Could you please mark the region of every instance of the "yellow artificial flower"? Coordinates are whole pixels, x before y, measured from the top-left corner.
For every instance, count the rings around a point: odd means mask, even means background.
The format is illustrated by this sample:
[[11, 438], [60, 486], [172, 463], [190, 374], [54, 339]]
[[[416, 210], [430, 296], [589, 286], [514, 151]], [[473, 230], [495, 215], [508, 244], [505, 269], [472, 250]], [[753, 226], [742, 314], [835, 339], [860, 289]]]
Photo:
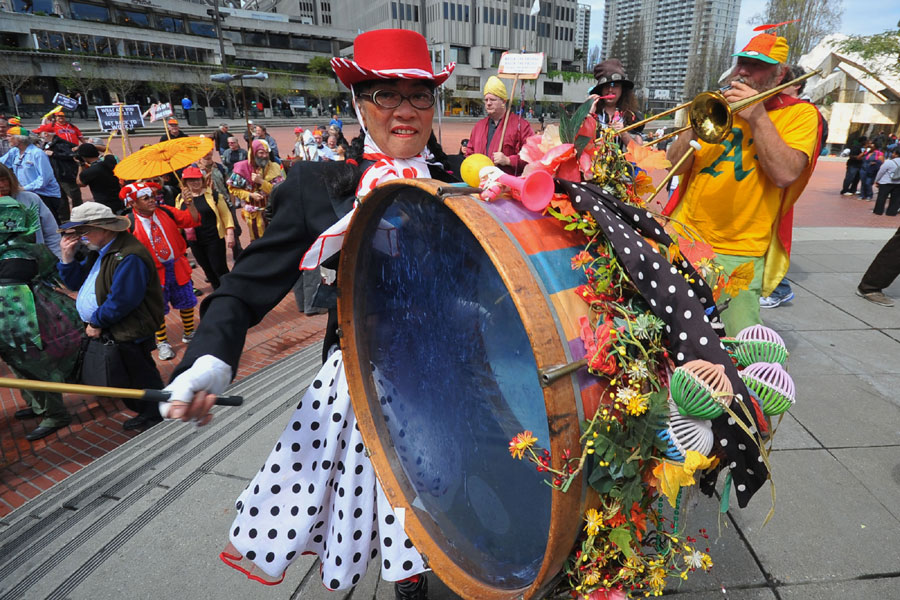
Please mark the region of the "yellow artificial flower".
[[583, 584], [587, 586], [593, 586], [600, 582], [600, 573], [595, 570], [590, 570], [585, 576], [583, 580]]
[[639, 393], [638, 391], [632, 388], [619, 387], [617, 391], [619, 401], [625, 405], [625, 411], [632, 416], [639, 416], [647, 412], [649, 406], [648, 395]]
[[666, 578], [666, 569], [657, 566], [652, 568], [647, 578], [647, 582], [651, 587], [655, 593], [660, 592], [665, 588]]
[[509, 443], [509, 450], [511, 455], [515, 458], [519, 459], [523, 458], [525, 451], [529, 448], [533, 447], [537, 441], [537, 438], [533, 436], [532, 431], [527, 430], [518, 434], [511, 439]]
[[713, 464], [713, 460], [695, 451], [688, 450], [686, 454], [684, 463], [677, 463], [662, 459], [653, 470], [653, 474], [658, 481], [659, 490], [668, 498], [670, 504], [674, 509], [680, 487], [692, 485], [696, 482], [693, 476], [695, 471], [709, 468]]
[[603, 527], [603, 521], [601, 515], [596, 509], [592, 508], [586, 511], [585, 516], [586, 525], [584, 529], [591, 537], [599, 533], [601, 527]]

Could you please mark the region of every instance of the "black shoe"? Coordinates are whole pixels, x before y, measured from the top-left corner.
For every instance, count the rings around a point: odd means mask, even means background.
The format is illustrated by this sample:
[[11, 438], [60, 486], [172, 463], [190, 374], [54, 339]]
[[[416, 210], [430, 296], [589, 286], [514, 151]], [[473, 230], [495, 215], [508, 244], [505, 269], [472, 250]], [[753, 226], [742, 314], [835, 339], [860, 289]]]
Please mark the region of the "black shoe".
[[30, 408], [20, 409], [14, 413], [14, 417], [19, 420], [29, 419], [38, 417], [37, 416], [33, 409], [29, 407]]
[[35, 441], [43, 438], [48, 436], [59, 429], [60, 429], [66, 426], [64, 425], [49, 427], [39, 426], [25, 436], [27, 440], [31, 441]]
[[427, 600], [427, 592], [428, 588], [427, 579], [424, 574], [420, 574], [417, 582], [406, 581], [395, 582], [395, 600]]
[[141, 414], [133, 418], [126, 420], [123, 424], [123, 430], [127, 431], [132, 430], [151, 427], [161, 422], [163, 420], [159, 417], [155, 417]]

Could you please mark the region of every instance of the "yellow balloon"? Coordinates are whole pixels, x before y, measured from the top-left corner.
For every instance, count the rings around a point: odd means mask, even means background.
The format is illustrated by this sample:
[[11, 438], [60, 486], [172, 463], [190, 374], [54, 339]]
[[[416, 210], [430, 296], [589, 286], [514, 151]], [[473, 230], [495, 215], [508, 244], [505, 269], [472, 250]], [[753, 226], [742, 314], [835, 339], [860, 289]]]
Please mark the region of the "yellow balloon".
[[482, 168], [489, 166], [493, 166], [493, 162], [487, 155], [475, 153], [469, 156], [461, 163], [460, 173], [464, 182], [473, 187], [479, 187], [480, 183], [479, 173]]

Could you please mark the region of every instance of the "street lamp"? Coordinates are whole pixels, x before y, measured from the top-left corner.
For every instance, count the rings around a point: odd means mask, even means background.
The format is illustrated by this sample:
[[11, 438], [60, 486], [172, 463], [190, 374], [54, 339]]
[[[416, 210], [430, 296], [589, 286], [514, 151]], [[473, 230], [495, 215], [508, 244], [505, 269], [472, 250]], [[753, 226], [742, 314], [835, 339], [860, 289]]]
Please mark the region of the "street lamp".
[[250, 130], [247, 105], [246, 101], [245, 90], [243, 83], [244, 79], [252, 79], [262, 81], [268, 79], [268, 74], [263, 72], [256, 72], [254, 73], [237, 74], [223, 73], [214, 74], [210, 76], [210, 80], [217, 83], [223, 83], [227, 85], [236, 80], [240, 80], [241, 89], [242, 103], [244, 114], [247, 133], [248, 137], [252, 139], [252, 134]]
[[[215, 20], [216, 26], [216, 30], [220, 51], [220, 64], [223, 69], [226, 69], [226, 64], [224, 44], [222, 29], [222, 22], [225, 18], [221, 16], [219, 9], [219, 0], [213, 0], [214, 4], [214, 9], [208, 9], [206, 13]], [[234, 110], [230, 90], [227, 91], [226, 98], [230, 119], [234, 119]]]

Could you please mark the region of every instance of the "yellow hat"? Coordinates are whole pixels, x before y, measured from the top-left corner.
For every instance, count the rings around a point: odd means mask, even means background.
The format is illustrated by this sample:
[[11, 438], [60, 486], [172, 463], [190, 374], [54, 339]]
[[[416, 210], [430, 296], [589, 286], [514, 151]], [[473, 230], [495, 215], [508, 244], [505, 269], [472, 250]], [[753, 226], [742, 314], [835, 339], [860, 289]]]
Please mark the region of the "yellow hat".
[[485, 84], [483, 91], [484, 95], [491, 94], [505, 101], [508, 99], [507, 89], [499, 77], [491, 75]]

